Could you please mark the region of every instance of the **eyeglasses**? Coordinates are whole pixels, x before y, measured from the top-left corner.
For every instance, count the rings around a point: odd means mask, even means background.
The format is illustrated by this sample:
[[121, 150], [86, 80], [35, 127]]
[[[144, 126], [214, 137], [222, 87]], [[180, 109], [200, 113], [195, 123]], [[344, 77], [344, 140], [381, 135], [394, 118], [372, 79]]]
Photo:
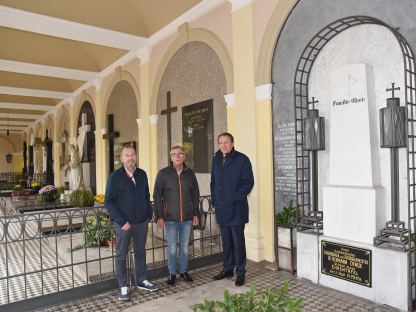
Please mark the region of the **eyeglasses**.
[[183, 158], [185, 156], [184, 153], [173, 153], [169, 155], [172, 157], [176, 157]]

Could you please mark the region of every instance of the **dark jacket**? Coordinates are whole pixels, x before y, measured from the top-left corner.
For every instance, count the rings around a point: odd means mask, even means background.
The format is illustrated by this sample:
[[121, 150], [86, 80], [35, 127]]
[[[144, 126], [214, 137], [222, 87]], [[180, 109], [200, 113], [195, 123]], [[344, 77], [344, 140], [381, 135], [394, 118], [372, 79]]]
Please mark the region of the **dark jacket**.
[[133, 174], [136, 184], [128, 176], [125, 168], [121, 167], [110, 174], [108, 178], [105, 196], [105, 205], [111, 217], [117, 225], [122, 226], [128, 221], [131, 224], [139, 224], [151, 219], [152, 215], [148, 182], [146, 172], [137, 168]]
[[171, 221], [182, 222], [192, 220], [194, 215], [200, 217], [199, 208], [199, 189], [197, 180], [194, 172], [184, 164], [184, 168], [178, 177], [176, 169], [172, 166], [167, 167], [159, 171], [155, 183], [153, 196], [154, 202], [154, 207], [156, 220], [163, 218], [164, 221]]
[[248, 204], [247, 197], [254, 185], [254, 180], [251, 163], [247, 156], [233, 149], [231, 153], [225, 157], [223, 163], [223, 155], [220, 150], [215, 153], [212, 164], [211, 181], [210, 188], [211, 186], [212, 205], [215, 209], [215, 212], [218, 224], [222, 226], [231, 226], [242, 225], [248, 223]]

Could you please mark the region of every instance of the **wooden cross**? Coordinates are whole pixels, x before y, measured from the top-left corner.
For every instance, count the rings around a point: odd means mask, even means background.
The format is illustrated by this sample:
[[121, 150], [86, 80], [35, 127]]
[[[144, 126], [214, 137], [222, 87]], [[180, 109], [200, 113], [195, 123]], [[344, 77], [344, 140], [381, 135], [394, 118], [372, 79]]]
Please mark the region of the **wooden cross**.
[[167, 132], [168, 148], [168, 152], [167, 150], [168, 156], [168, 164], [170, 164], [170, 160], [171, 140], [171, 115], [172, 113], [177, 111], [177, 107], [171, 107], [171, 95], [169, 90], [167, 93], [167, 104], [166, 109], [161, 111], [162, 116], [163, 115], [167, 115]]
[[107, 117], [108, 131], [103, 137], [104, 139], [108, 139], [109, 141], [109, 171], [112, 172], [114, 171], [114, 146], [115, 138], [119, 137], [121, 133], [114, 131], [114, 118], [113, 114], [109, 114]]
[[392, 88], [388, 89], [388, 87], [386, 90], [387, 92], [390, 91], [392, 92], [392, 97], [390, 98], [394, 98], [394, 91], [396, 90], [400, 90], [400, 87], [396, 87], [396, 88], [394, 87], [395, 83], [392, 83]]
[[312, 101], [308, 102], [308, 108], [310, 103], [311, 105], [312, 103], [312, 109], [315, 109], [315, 104], [319, 103], [319, 101], [314, 99], [316, 98], [314, 97], [312, 97]]

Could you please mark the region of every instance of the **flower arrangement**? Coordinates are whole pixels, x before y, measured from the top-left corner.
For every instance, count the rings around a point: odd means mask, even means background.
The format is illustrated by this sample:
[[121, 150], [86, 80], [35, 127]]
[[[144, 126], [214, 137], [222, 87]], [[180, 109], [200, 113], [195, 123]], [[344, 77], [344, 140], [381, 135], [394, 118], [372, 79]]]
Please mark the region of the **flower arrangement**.
[[101, 204], [104, 204], [105, 200], [105, 195], [103, 194], [96, 194], [98, 195], [94, 196], [94, 201]]
[[14, 186], [14, 190], [19, 190], [23, 189], [23, 188], [21, 184], [17, 184]]
[[31, 188], [40, 188], [41, 185], [39, 183], [35, 182], [34, 182], [32, 183], [31, 184]]
[[56, 187], [52, 185], [47, 185], [40, 189], [38, 194], [37, 201], [40, 203], [50, 202], [54, 202], [59, 196], [59, 192], [57, 188], [56, 190]]

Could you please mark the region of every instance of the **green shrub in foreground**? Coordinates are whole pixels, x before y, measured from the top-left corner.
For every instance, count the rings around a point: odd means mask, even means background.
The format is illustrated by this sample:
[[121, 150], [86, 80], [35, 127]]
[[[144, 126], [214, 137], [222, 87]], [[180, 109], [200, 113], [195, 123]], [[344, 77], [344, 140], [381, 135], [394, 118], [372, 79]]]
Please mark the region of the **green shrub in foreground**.
[[302, 311], [303, 299], [301, 298], [290, 298], [288, 295], [289, 287], [286, 281], [283, 286], [280, 288], [269, 287], [266, 291], [257, 290], [255, 286], [252, 286], [250, 290], [244, 293], [231, 295], [226, 289], [224, 293], [224, 301], [213, 301], [205, 299], [203, 303], [194, 306], [194, 311], [197, 312], [263, 312], [297, 312]]

